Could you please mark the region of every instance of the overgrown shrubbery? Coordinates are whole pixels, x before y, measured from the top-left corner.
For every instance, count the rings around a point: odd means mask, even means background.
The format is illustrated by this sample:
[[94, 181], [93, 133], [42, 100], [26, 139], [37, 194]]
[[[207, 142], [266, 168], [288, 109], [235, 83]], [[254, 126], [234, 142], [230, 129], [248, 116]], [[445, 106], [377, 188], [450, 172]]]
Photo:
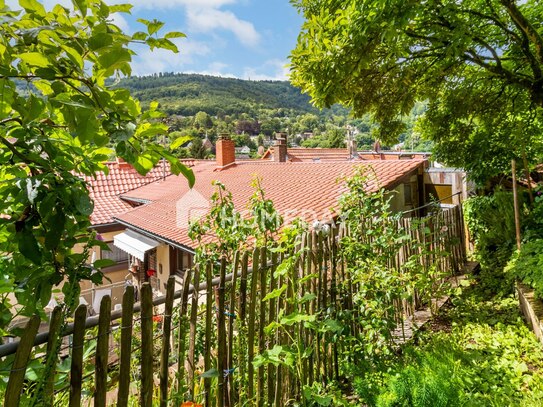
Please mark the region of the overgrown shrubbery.
[[515, 405], [530, 406], [541, 405], [543, 398], [543, 354], [539, 343], [524, 323], [519, 313], [517, 301], [513, 298], [485, 300], [485, 294], [479, 288], [469, 289], [453, 300], [453, 306], [440, 319], [444, 330], [437, 332], [423, 332], [418, 339], [419, 345], [410, 345], [404, 348], [401, 356], [385, 370], [371, 376], [359, 379], [355, 383], [355, 390], [367, 404], [381, 407], [404, 406], [511, 406]]
[[469, 229], [470, 235], [475, 244], [475, 254], [483, 267], [492, 267], [501, 268], [507, 263], [514, 249], [515, 239], [515, 227], [513, 197], [512, 192], [498, 191], [492, 195], [472, 197], [464, 203], [464, 210], [466, 222]]
[[536, 239], [531, 241], [527, 242], [522, 245], [521, 250], [516, 253], [508, 264], [506, 268], [513, 277], [534, 288], [536, 294], [539, 298], [543, 298], [543, 239]]

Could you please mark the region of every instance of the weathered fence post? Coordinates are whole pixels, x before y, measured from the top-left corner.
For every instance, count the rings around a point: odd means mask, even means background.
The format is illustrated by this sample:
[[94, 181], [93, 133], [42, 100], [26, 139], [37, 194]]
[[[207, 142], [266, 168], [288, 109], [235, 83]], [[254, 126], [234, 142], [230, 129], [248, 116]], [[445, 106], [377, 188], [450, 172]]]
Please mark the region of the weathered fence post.
[[[188, 361], [188, 382], [187, 386], [190, 400], [193, 400], [194, 396], [195, 376], [195, 353], [196, 337], [198, 313], [198, 309], [199, 293], [197, 288], [200, 282], [200, 269], [197, 267], [194, 274], [194, 285], [195, 289], [193, 291], [191, 300], [190, 329], [189, 338]], [[178, 366], [184, 369], [184, 364]]]
[[[259, 312], [258, 337], [258, 344], [259, 354], [262, 354], [265, 350], [265, 343], [264, 328], [266, 324], [266, 314], [267, 302], [262, 300], [266, 297], [267, 269], [267, 251], [265, 246], [260, 249], [260, 277], [259, 288], [260, 294], [259, 298], [260, 306]], [[258, 406], [263, 406], [266, 399], [264, 392], [264, 365], [261, 365], [258, 369], [258, 375], [257, 400]]]
[[175, 276], [170, 276], [167, 283], [166, 292], [165, 309], [163, 319], [163, 335], [161, 355], [160, 366], [160, 407], [166, 407], [168, 402], [169, 366], [170, 344], [171, 328], [175, 283]]
[[106, 407], [107, 382], [107, 371], [109, 352], [109, 332], [111, 317], [111, 299], [108, 294], [101, 299], [98, 332], [95, 365], [95, 394], [94, 407]]
[[227, 382], [225, 375], [227, 359], [226, 338], [225, 315], [225, 279], [226, 261], [224, 257], [221, 259], [220, 270], [220, 280], [219, 285], [216, 289], [217, 309], [217, 327], [218, 325], [217, 336], [218, 342], [217, 359], [218, 381], [216, 400], [217, 400], [217, 407], [221, 407], [225, 406]]
[[132, 341], [133, 319], [134, 295], [134, 286], [127, 286], [123, 296], [121, 325], [120, 327], [121, 331], [120, 350], [119, 381], [117, 407], [128, 407], [128, 404], [130, 380], [131, 360], [132, 353], [131, 349]]
[[141, 290], [141, 388], [140, 403], [142, 407], [152, 407], [153, 391], [153, 312], [152, 289], [149, 283], [143, 283]]
[[45, 379], [46, 381], [44, 395], [44, 401], [48, 406], [52, 406], [54, 403], [54, 389], [56, 370], [56, 366], [58, 358], [59, 341], [62, 341], [60, 334], [62, 323], [62, 307], [58, 306], [54, 308], [50, 318], [49, 335], [47, 345], [47, 359], [51, 357], [55, 358], [54, 362], [51, 365], [51, 369], [48, 375]]
[[[209, 261], [206, 265], [206, 318], [205, 323], [204, 364], [204, 368], [206, 372], [211, 368], [211, 343], [212, 339], [211, 335], [212, 319], [212, 294], [213, 296], [212, 278], [213, 264]], [[204, 378], [205, 402], [205, 407], [211, 407], [211, 378]]]
[[40, 317], [35, 315], [31, 317], [26, 326], [20, 341], [11, 370], [5, 396], [4, 407], [18, 407], [21, 393], [24, 384], [24, 380], [26, 369], [33, 346], [34, 341], [40, 324]]
[[259, 273], [259, 256], [260, 252], [258, 248], [255, 248], [253, 252], [253, 271], [251, 277], [251, 286], [249, 308], [248, 335], [248, 389], [247, 393], [249, 402], [253, 402], [254, 392], [254, 368], [253, 364], [254, 354], [255, 319], [256, 311], [256, 305], [257, 289]]
[[[229, 306], [228, 331], [228, 359], [227, 363], [228, 377], [227, 405], [235, 405], [236, 401], [236, 396], [237, 394], [234, 388], [234, 354], [233, 356], [234, 321], [236, 318], [235, 308], [236, 304], [237, 272], [239, 265], [239, 252], [235, 251], [232, 269], [232, 277]], [[241, 352], [241, 347], [238, 351]]]
[[72, 346], [72, 355], [70, 379], [70, 396], [69, 407], [79, 407], [81, 404], [81, 390], [82, 384], [84, 339], [85, 331], [85, 325], [87, 309], [86, 305], [80, 305], [76, 310], [74, 320], [74, 328]]

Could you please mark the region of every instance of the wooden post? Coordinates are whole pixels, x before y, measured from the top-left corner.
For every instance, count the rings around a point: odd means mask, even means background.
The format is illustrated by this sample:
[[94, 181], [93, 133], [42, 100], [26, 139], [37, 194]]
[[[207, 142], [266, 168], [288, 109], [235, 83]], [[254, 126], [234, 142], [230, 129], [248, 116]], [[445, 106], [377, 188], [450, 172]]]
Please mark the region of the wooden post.
[[[237, 272], [239, 265], [239, 252], [236, 251], [234, 255], [233, 266], [231, 271], [233, 276], [232, 278], [230, 296], [228, 326], [228, 355], [227, 368], [229, 372], [228, 377], [227, 405], [234, 405], [236, 402], [236, 397], [237, 393], [234, 389], [234, 377], [231, 370], [234, 366], [233, 344], [234, 338], [234, 322], [237, 316], [235, 312], [237, 287]], [[241, 348], [237, 351], [240, 353], [242, 352]]]
[[[266, 296], [267, 272], [267, 254], [266, 247], [262, 247], [260, 250], [260, 265], [259, 302], [260, 302], [258, 332], [258, 344], [259, 354], [263, 353], [266, 347], [265, 343], [264, 328], [266, 324], [266, 310], [267, 302], [261, 300]], [[258, 368], [257, 377], [258, 386], [257, 389], [257, 402], [259, 406], [263, 406], [266, 399], [264, 392], [264, 367], [263, 365]]]
[[8, 383], [5, 394], [4, 407], [18, 407], [21, 393], [23, 387], [26, 370], [33, 346], [34, 341], [40, 324], [40, 317], [35, 315], [31, 317], [26, 326], [20, 341], [11, 370]]
[[175, 286], [175, 276], [170, 276], [167, 283], [166, 293], [165, 310], [163, 320], [163, 334], [160, 367], [160, 407], [167, 407], [168, 402], [169, 366], [170, 343], [172, 314]]
[[217, 393], [216, 398], [218, 407], [228, 406], [226, 394], [227, 384], [227, 380], [225, 376], [225, 372], [227, 369], [227, 360], [228, 356], [227, 352], [226, 341], [225, 310], [225, 286], [226, 260], [223, 256], [221, 260], [220, 269], [220, 282], [218, 287], [216, 287], [217, 311], [217, 337], [218, 341], [217, 360], [217, 369], [219, 374], [218, 379]]
[[[195, 289], [192, 294], [190, 321], [189, 346], [188, 353], [188, 385], [189, 399], [194, 401], [195, 369], [195, 351], [196, 337], [198, 313], [198, 307], [199, 293], [197, 287], [199, 286], [200, 278], [199, 268], [196, 268], [194, 276], [194, 285]], [[179, 365], [180, 369], [184, 367], [184, 365]]]
[[238, 389], [238, 399], [239, 405], [243, 405], [246, 400], [246, 388], [242, 381], [245, 377], [246, 367], [246, 356], [245, 352], [247, 347], [246, 329], [247, 325], [245, 320], [246, 316], [246, 306], [247, 284], [248, 263], [249, 253], [245, 252], [242, 257], [241, 270], [239, 300], [238, 313], [239, 315], [237, 319], [238, 323], [238, 345], [239, 353], [238, 370], [240, 379]]
[[[188, 293], [190, 286], [191, 270], [189, 269], [184, 271], [182, 294], [179, 315], [178, 344], [178, 351], [177, 388], [179, 393], [183, 394], [185, 390], [184, 385], [185, 354], [186, 348], [186, 333], [188, 302]], [[197, 288], [196, 286], [192, 296], [197, 295]], [[194, 273], [195, 275], [199, 273], [198, 267], [196, 267]]]
[[49, 333], [47, 348], [47, 360], [51, 357], [55, 359], [50, 365], [51, 369], [47, 375], [44, 394], [44, 401], [48, 406], [52, 406], [54, 403], [54, 388], [56, 371], [56, 367], [58, 359], [58, 345], [61, 340], [60, 331], [62, 323], [62, 308], [58, 306], [54, 308], [50, 318]]
[[108, 294], [101, 299], [99, 318], [97, 343], [95, 365], [95, 396], [94, 407], [106, 407], [107, 382], [107, 371], [109, 352], [109, 330], [111, 318], [111, 299]]
[[253, 364], [254, 354], [254, 345], [256, 306], [257, 288], [259, 277], [259, 256], [260, 252], [258, 248], [255, 248], [253, 252], [253, 272], [251, 276], [251, 286], [249, 308], [248, 335], [248, 395], [249, 403], [253, 403], [254, 391], [254, 368]]
[[[211, 345], [212, 337], [211, 333], [212, 321], [212, 297], [213, 293], [212, 282], [212, 274], [213, 266], [211, 262], [206, 263], [206, 311], [204, 357], [204, 368], [207, 372], [211, 367]], [[206, 407], [211, 407], [211, 378], [204, 378], [205, 404]]]
[[141, 407], [152, 407], [153, 389], [153, 314], [152, 291], [151, 286], [147, 283], [143, 283], [141, 290], [141, 375], [141, 390], [140, 403]]
[[134, 295], [134, 286], [126, 286], [124, 295], [123, 295], [121, 324], [120, 328], [121, 330], [120, 351], [119, 378], [117, 402], [117, 407], [127, 407], [128, 405], [130, 380], [131, 360], [132, 352], [131, 348], [132, 342]]
[[[274, 378], [276, 370], [276, 368], [273, 364], [269, 364], [267, 368], [267, 390], [268, 394], [267, 403], [268, 406], [273, 406], [275, 394]], [[269, 293], [273, 292], [275, 289], [281, 287], [277, 285], [274, 275], [277, 262], [277, 253], [273, 252], [271, 256], [271, 268], [269, 274], [270, 275], [269, 282]], [[269, 302], [269, 312], [268, 319], [267, 323], [270, 324], [275, 321], [276, 302], [276, 298], [271, 298]], [[277, 336], [275, 336], [276, 339], [275, 344], [278, 344]]]
[[87, 309], [86, 305], [80, 305], [76, 310], [74, 318], [74, 328], [72, 346], [72, 356], [70, 378], [70, 386], [69, 407], [79, 407], [81, 404], [81, 394], [83, 365], [83, 350], [84, 344], [85, 324]]
[[513, 191], [514, 204], [515, 224], [516, 235], [517, 249], [520, 250], [521, 248], [521, 242], [520, 221], [520, 217], [518, 199], [517, 185], [516, 174], [516, 164], [515, 160], [512, 160], [512, 169]]

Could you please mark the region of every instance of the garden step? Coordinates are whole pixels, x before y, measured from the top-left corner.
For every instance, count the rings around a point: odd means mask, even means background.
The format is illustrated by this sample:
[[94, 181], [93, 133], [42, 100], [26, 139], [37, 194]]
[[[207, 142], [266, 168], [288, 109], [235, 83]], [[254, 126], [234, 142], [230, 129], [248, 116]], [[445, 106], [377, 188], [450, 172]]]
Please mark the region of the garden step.
[[[416, 311], [413, 316], [406, 317], [403, 323], [398, 324], [397, 328], [392, 333], [394, 343], [400, 345], [409, 341], [413, 338], [414, 334], [418, 330], [431, 319], [434, 314], [430, 307]], [[467, 279], [470, 274], [469, 273], [458, 276], [449, 277], [448, 281], [450, 282], [451, 288], [455, 288], [459, 286], [461, 281]], [[449, 296], [445, 295], [438, 299], [433, 301], [433, 309], [438, 310], [449, 300]], [[479, 265], [475, 262], [467, 262], [470, 263], [475, 263], [477, 264], [472, 266], [466, 263], [466, 271], [473, 267], [472, 270]]]

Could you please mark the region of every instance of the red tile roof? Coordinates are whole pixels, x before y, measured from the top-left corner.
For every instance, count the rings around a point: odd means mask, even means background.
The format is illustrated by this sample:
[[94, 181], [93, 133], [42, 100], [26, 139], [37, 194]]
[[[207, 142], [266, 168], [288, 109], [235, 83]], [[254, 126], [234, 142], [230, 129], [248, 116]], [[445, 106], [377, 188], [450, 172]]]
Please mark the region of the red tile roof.
[[[160, 163], [144, 176], [140, 175], [131, 165], [123, 161], [120, 162], [111, 162], [105, 163], [108, 169], [108, 173], [102, 172], [95, 175], [95, 177], [87, 176], [81, 176], [89, 184], [90, 196], [94, 203], [94, 210], [91, 216], [91, 223], [95, 226], [115, 222], [113, 217], [125, 212], [135, 206], [126, 200], [122, 199], [122, 195], [127, 192], [149, 184], [155, 184], [160, 187], [162, 179], [171, 175], [170, 164], [166, 161], [164, 166]], [[199, 162], [209, 163], [211, 160], [182, 159], [182, 163], [191, 168]]]
[[358, 151], [358, 155], [360, 159], [365, 160], [390, 160], [413, 159], [429, 159], [432, 153], [424, 152], [413, 152], [403, 151], [399, 152], [395, 151], [382, 151], [378, 152], [372, 151]]
[[[348, 148], [306, 148], [296, 147], [296, 148], [287, 148], [287, 160], [291, 162], [300, 162], [325, 161], [329, 160], [338, 161], [346, 161], [350, 159]], [[274, 147], [270, 147], [264, 154], [262, 157], [263, 160], [269, 160], [273, 159]]]
[[[196, 205], [202, 210], [215, 189], [212, 185], [213, 180], [220, 180], [232, 194], [237, 209], [241, 211], [246, 209], [248, 201], [254, 190], [251, 186], [252, 179], [257, 175], [261, 178], [261, 184], [267, 198], [272, 200], [277, 210], [288, 220], [298, 216], [310, 222], [317, 219], [322, 221], [329, 220], [334, 216], [332, 209], [337, 206], [338, 198], [347, 189], [340, 178], [351, 174], [356, 166], [362, 165], [360, 161], [281, 163], [262, 161], [246, 161], [237, 163], [223, 170], [217, 172], [215, 162], [199, 163], [192, 168], [196, 178], [194, 191], [203, 197], [205, 205]], [[183, 218], [187, 211], [187, 198], [182, 199], [189, 191], [188, 185], [185, 179], [179, 176], [170, 176], [164, 182], [152, 184], [121, 194], [126, 198], [153, 202], [127, 211], [115, 217], [122, 223], [133, 226], [170, 241], [189, 247], [195, 247], [187, 235], [187, 228]], [[376, 191], [379, 187], [393, 188], [406, 176], [424, 166], [425, 160], [397, 160], [395, 161], [368, 161], [363, 164], [371, 166], [377, 177], [371, 182], [369, 188]], [[194, 195], [190, 197], [189, 202], [193, 202]]]
[[88, 176], [81, 176], [88, 184], [91, 198], [94, 202], [94, 210], [91, 216], [91, 223], [94, 225], [106, 224], [114, 222], [113, 217], [132, 208], [133, 206], [119, 198], [119, 195], [126, 192], [161, 179], [165, 176], [171, 175], [169, 163], [166, 162], [164, 169], [161, 164], [154, 168], [145, 176], [140, 175], [132, 166], [125, 162], [109, 162], [105, 164], [108, 169], [108, 173], [103, 172], [97, 173], [94, 177]]

